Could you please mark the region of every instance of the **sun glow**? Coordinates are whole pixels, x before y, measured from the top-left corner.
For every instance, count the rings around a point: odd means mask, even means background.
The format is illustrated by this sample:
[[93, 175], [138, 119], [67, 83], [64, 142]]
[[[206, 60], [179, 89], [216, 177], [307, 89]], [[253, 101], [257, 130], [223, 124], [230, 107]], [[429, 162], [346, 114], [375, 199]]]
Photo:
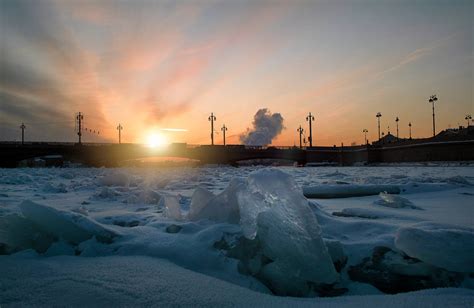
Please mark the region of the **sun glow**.
[[147, 138], [147, 143], [146, 141], [147, 146], [153, 148], [164, 147], [168, 142], [167, 138], [163, 134], [157, 133], [150, 133]]

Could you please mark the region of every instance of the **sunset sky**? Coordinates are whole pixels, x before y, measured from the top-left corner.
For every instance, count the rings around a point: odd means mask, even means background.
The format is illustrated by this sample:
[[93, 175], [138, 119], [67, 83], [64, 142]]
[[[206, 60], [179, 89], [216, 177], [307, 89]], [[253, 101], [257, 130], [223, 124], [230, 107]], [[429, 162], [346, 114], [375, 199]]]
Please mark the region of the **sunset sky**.
[[[283, 115], [285, 130], [273, 141], [273, 145], [292, 145], [298, 142], [297, 126], [307, 128], [306, 115], [311, 111], [315, 116], [313, 133], [315, 145], [363, 143], [363, 128], [368, 129], [370, 140], [377, 136], [376, 112], [382, 112], [382, 130], [395, 132], [395, 117], [400, 117], [400, 137], [408, 136], [408, 122], [412, 121], [414, 137], [431, 135], [431, 106], [427, 101], [431, 94], [437, 94], [437, 130], [466, 124], [465, 114], [474, 114], [473, 91], [474, 51], [474, 1], [377, 1], [373, 0], [353, 1], [242, 1], [238, 0], [218, 1], [14, 1], [0, 0], [0, 140], [17, 140], [21, 137], [19, 125], [26, 123], [26, 140], [75, 141], [74, 114], [80, 110], [85, 115], [85, 127], [100, 131], [100, 136], [84, 133], [84, 141], [117, 141], [117, 124], [123, 124], [123, 142], [144, 142], [149, 134], [155, 131], [165, 134], [170, 142], [210, 143], [210, 128], [208, 117], [212, 111], [216, 116], [217, 143], [222, 143], [221, 126], [226, 123], [228, 143], [239, 143], [239, 135], [252, 125], [253, 116], [261, 107]], [[162, 128], [177, 128], [187, 131], [163, 131]]]

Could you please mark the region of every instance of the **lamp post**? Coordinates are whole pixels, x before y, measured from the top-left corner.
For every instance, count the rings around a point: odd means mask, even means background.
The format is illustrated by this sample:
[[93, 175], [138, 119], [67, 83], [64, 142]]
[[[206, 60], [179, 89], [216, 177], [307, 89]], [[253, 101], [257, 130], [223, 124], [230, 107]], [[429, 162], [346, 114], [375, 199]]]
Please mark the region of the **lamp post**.
[[411, 141], [412, 137], [412, 133], [411, 129], [412, 125], [410, 121], [408, 125], [409, 127], [409, 138]]
[[299, 145], [301, 149], [302, 147], [302, 137], [304, 130], [301, 126], [301, 124], [297, 130], [298, 134], [299, 132]]
[[436, 133], [435, 126], [435, 112], [434, 105], [437, 100], [438, 100], [436, 95], [431, 95], [428, 101], [432, 104], [432, 114], [433, 130], [433, 135], [434, 137]]
[[467, 120], [467, 126], [468, 128], [470, 124], [470, 120], [472, 119], [472, 117], [469, 113], [467, 116], [466, 114], [465, 120]]
[[208, 118], [208, 119], [211, 123], [211, 145], [214, 145], [214, 122], [216, 119], [216, 118], [213, 114], [212, 112], [211, 114]]
[[26, 127], [24, 123], [22, 123], [20, 127], [22, 131], [22, 139], [21, 144], [24, 145], [24, 131]]
[[121, 144], [121, 131], [123, 128], [123, 127], [119, 122], [119, 126], [118, 124], [117, 128], [119, 136], [119, 144]]
[[399, 119], [397, 116], [395, 121], [396, 121], [397, 136], [397, 140], [399, 137], [399, 124], [398, 126]]
[[82, 143], [82, 122], [84, 119], [84, 115], [80, 112], [79, 111], [76, 115], [76, 123], [78, 139], [78, 144], [81, 145]]
[[308, 115], [306, 118], [306, 119], [309, 123], [309, 136], [308, 138], [310, 145], [311, 148], [313, 145], [312, 127], [312, 120], [313, 122], [315, 118], [314, 117], [311, 113], [310, 111]]
[[378, 122], [378, 137], [379, 141], [381, 139], [380, 124], [380, 119], [382, 115], [379, 111], [376, 115]]
[[226, 126], [224, 125], [226, 124], [224, 124], [221, 129], [221, 130], [223, 133], [223, 144], [225, 147], [226, 143], [226, 131], [228, 130]]
[[363, 131], [365, 138], [365, 144], [368, 144], [367, 136], [368, 130], [367, 129], [363, 129], [362, 133]]

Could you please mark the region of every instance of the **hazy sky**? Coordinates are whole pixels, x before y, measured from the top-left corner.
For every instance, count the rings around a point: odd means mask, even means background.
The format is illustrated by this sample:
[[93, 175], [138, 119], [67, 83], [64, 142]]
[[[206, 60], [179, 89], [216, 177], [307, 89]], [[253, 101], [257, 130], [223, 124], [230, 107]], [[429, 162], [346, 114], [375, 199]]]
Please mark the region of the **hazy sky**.
[[[217, 116], [216, 130], [226, 123], [228, 143], [238, 143], [240, 134], [251, 126], [254, 114], [262, 107], [283, 115], [285, 128], [273, 144], [292, 145], [298, 141], [297, 129], [300, 124], [307, 128], [306, 115], [310, 111], [315, 115], [314, 140], [317, 145], [363, 143], [363, 129], [368, 128], [370, 140], [377, 135], [376, 111], [382, 113], [382, 128], [386, 133], [388, 124], [395, 133], [395, 116], [400, 118], [400, 136], [408, 136], [408, 121], [412, 122], [414, 136], [429, 136], [431, 132], [431, 108], [427, 100], [431, 94], [437, 94], [437, 128], [465, 125], [464, 116], [469, 113], [474, 114], [473, 99], [474, 1], [383, 1], [378, 0], [352, 1], [239, 1], [86, 1], [16, 1], [0, 0], [0, 140], [19, 140], [19, 125], [25, 121], [27, 140], [75, 140], [74, 114], [81, 110], [85, 115], [85, 127], [101, 131], [101, 136], [85, 133], [84, 141], [117, 140], [117, 123], [123, 124], [123, 141], [142, 142], [151, 131], [167, 128], [183, 128], [188, 132], [166, 132], [172, 142], [209, 143], [210, 128], [208, 118], [211, 111]], [[215, 138], [220, 144], [223, 137], [219, 134]]]

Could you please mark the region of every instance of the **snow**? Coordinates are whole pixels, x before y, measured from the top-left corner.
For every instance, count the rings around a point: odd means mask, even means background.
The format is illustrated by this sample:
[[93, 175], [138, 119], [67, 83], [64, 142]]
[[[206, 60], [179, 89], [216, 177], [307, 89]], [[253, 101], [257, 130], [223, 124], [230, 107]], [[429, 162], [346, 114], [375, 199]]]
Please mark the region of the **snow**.
[[59, 241], [51, 244], [51, 245], [48, 249], [44, 254], [44, 255], [49, 257], [53, 256], [68, 255], [73, 256], [75, 255], [75, 251], [73, 247], [67, 243], [63, 241]]
[[396, 235], [395, 242], [396, 247], [408, 255], [435, 266], [452, 271], [470, 273], [474, 273], [474, 228], [461, 227], [427, 222], [423, 222], [399, 229]]
[[[116, 305], [121, 306], [163, 305], [248, 306], [286, 305], [334, 307], [347, 306], [435, 306], [473, 306], [474, 301], [472, 272], [474, 209], [474, 167], [450, 165], [431, 166], [411, 165], [407, 166], [301, 168], [285, 167], [268, 169], [260, 167], [140, 168], [102, 168], [0, 169], [0, 255], [0, 290], [0, 305], [47, 306], [62, 304], [76, 306]], [[392, 295], [384, 294], [373, 285], [354, 281], [348, 275], [348, 268], [360, 264], [378, 245], [395, 251], [385, 255], [390, 268], [401, 275], [426, 275], [435, 267], [458, 273], [462, 280], [458, 288], [428, 290]], [[271, 261], [250, 262], [251, 273], [239, 273], [239, 262], [215, 245], [224, 238], [230, 243], [244, 235], [251, 241], [258, 241], [258, 253]], [[338, 197], [355, 187], [377, 187], [398, 187], [398, 195], [384, 190], [371, 195], [340, 198], [304, 198], [302, 192], [305, 187], [335, 187]], [[348, 292], [333, 298], [321, 298], [305, 289], [303, 281], [324, 282]], [[278, 297], [271, 292], [282, 294], [310, 296], [310, 298]], [[407, 256], [418, 259], [418, 263], [408, 264], [403, 260]]]
[[2, 286], [0, 302], [6, 306], [50, 306], [54, 303], [61, 305], [88, 307], [103, 306], [187, 306], [244, 307], [269, 306], [334, 307], [415, 307], [419, 306], [440, 307], [471, 307], [474, 302], [474, 291], [463, 289], [438, 289], [394, 295], [348, 296], [333, 298], [310, 299], [273, 296], [256, 292], [215, 278], [188, 270], [162, 259], [142, 256], [85, 258], [65, 256], [42, 258], [27, 256], [18, 256], [14, 259], [10, 257], [0, 256], [0, 267]]
[[127, 174], [126, 174], [122, 172], [117, 172], [113, 173], [107, 174], [106, 175], [99, 179], [99, 183], [104, 186], [127, 186], [130, 184], [130, 180]]

